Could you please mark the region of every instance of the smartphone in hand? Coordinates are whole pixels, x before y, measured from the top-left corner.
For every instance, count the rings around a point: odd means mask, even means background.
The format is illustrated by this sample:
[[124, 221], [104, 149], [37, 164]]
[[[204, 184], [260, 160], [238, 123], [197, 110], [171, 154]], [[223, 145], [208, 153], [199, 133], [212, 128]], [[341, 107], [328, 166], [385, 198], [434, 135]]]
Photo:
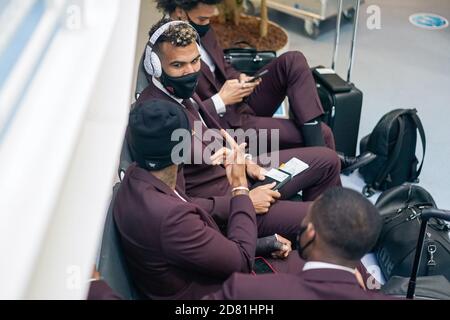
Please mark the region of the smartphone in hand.
[[267, 70], [265, 70], [257, 74], [253, 77], [254, 78], [246, 82], [247, 83], [253, 83], [259, 80], [260, 79], [270, 71]]
[[278, 191], [283, 187], [283, 186], [289, 182], [292, 178], [291, 174], [288, 173], [279, 169], [272, 169], [265, 174], [266, 178], [265, 180], [256, 182], [252, 185], [252, 189], [253, 189], [276, 182], [276, 183], [275, 187], [271, 190]]

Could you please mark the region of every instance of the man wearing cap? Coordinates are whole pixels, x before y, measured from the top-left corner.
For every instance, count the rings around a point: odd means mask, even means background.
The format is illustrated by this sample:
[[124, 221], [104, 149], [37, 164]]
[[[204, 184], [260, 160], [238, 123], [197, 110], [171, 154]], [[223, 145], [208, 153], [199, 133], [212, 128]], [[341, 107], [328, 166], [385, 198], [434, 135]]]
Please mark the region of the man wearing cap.
[[[151, 60], [146, 62], [146, 68], [154, 74], [151, 83], [138, 99], [138, 103], [153, 99], [160, 99], [178, 103], [185, 108], [192, 127], [199, 124], [205, 129], [221, 129], [218, 116], [207, 111], [200, 98], [194, 93], [197, 84], [200, 67], [200, 54], [196, 41], [197, 33], [190, 25], [179, 21], [175, 22], [167, 19], [161, 21], [151, 29], [148, 49]], [[251, 190], [249, 195], [258, 216], [258, 229], [260, 237], [268, 236], [278, 232], [287, 236], [290, 241], [294, 240], [299, 225], [309, 206], [308, 202], [278, 201], [292, 198], [302, 189], [304, 201], [312, 201], [329, 187], [340, 186], [340, 162], [335, 152], [324, 146], [314, 148], [299, 148], [280, 151], [277, 155], [282, 163], [296, 157], [307, 163], [310, 168], [297, 176], [278, 192], [272, 190], [273, 185], [267, 185]], [[223, 165], [213, 165], [206, 163], [199, 164], [186, 164], [183, 168], [183, 175], [179, 177], [178, 184], [192, 198], [219, 221], [227, 221], [229, 213], [230, 188]], [[250, 179], [264, 180], [262, 168], [248, 160], [247, 173]], [[203, 155], [208, 145], [199, 134], [193, 129], [192, 144], [201, 143], [201, 150], [192, 151]]]
[[[189, 120], [181, 106], [173, 102], [162, 100], [150, 100], [138, 104], [131, 112], [129, 121], [128, 136], [136, 161], [127, 171], [117, 195], [114, 210], [114, 216], [126, 259], [134, 284], [143, 298], [154, 299], [181, 299], [185, 300], [198, 299], [219, 289], [222, 283], [234, 272], [249, 273], [252, 269], [257, 243], [257, 225], [255, 212], [249, 194], [244, 155], [245, 144], [239, 146], [223, 131], [222, 133], [232, 147], [232, 152], [226, 159], [226, 175], [230, 188], [227, 233], [223, 235], [209, 213], [194, 203], [177, 185], [178, 168], [185, 154], [178, 161], [173, 155], [174, 148], [185, 140], [174, 141], [171, 134], [180, 129], [189, 142], [191, 134]], [[289, 241], [280, 237], [284, 247], [272, 253], [283, 260], [279, 260], [279, 266], [284, 265], [286, 271], [295, 270], [294, 266], [299, 266], [300, 260], [294, 255], [287, 257], [291, 250]]]

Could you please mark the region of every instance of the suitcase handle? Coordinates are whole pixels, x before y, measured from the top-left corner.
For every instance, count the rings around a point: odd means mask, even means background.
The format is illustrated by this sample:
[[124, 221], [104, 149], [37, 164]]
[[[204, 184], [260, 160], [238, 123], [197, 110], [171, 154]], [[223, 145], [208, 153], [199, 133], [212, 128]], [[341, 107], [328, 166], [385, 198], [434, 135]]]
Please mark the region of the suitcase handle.
[[[357, 33], [358, 31], [359, 15], [361, 0], [356, 0], [356, 6], [354, 18], [354, 24], [352, 40], [350, 54], [350, 59], [348, 72], [347, 77], [347, 82], [349, 82], [350, 84], [354, 61], [356, 42]], [[335, 70], [336, 63], [338, 56], [339, 46], [340, 42], [341, 24], [342, 18], [343, 4], [343, 0], [338, 0], [339, 5], [338, 8], [337, 24], [336, 29], [335, 44], [332, 63], [331, 69]]]
[[429, 222], [427, 221], [433, 218], [444, 220], [450, 222], [450, 211], [442, 210], [434, 208], [431, 208], [427, 209], [422, 210], [421, 219], [423, 221]]
[[428, 209], [424, 209], [421, 214], [421, 219], [422, 221], [420, 229], [419, 237], [416, 249], [415, 257], [413, 266], [411, 276], [408, 287], [407, 295], [407, 299], [413, 299], [415, 294], [416, 285], [417, 277], [419, 266], [421, 260], [425, 235], [428, 223], [431, 218], [442, 219], [440, 220], [450, 221], [450, 211], [441, 210], [434, 208], [430, 208]]
[[343, 0], [339, 0], [338, 3], [338, 10], [337, 21], [335, 39], [335, 43], [333, 57], [331, 68], [331, 69], [335, 70], [336, 62], [338, 58], [338, 54], [340, 41], [340, 37], [341, 25], [343, 6]]
[[356, 0], [356, 7], [354, 19], [354, 26], [352, 40], [350, 56], [350, 60], [347, 78], [347, 81], [350, 82], [351, 80], [352, 73], [354, 62], [355, 51], [356, 45], [356, 39], [358, 30], [359, 16], [359, 15], [361, 0]]

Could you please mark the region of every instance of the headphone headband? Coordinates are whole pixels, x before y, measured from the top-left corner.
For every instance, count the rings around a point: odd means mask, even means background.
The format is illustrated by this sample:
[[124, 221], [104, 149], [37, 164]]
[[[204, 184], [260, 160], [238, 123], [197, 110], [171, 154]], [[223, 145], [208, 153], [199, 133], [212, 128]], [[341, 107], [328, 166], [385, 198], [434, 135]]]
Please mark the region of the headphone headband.
[[159, 38], [172, 26], [183, 24], [190, 25], [185, 22], [181, 21], [172, 21], [165, 24], [155, 31], [153, 35], [151, 37], [149, 41], [149, 44], [153, 47]]

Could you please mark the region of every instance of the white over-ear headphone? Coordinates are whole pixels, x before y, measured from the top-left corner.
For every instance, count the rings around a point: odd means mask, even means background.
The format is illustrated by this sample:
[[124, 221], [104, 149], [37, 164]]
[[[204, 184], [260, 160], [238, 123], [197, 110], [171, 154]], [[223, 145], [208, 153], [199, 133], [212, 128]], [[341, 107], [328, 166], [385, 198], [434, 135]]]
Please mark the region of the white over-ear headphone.
[[[189, 26], [195, 30], [194, 28], [190, 26], [187, 22], [181, 21], [172, 21], [167, 23], [162, 26], [157, 30], [155, 32], [151, 37], [146, 47], [145, 57], [144, 62], [144, 67], [148, 74], [157, 78], [161, 77], [162, 73], [162, 67], [160, 59], [157, 54], [153, 51], [153, 47], [161, 36], [172, 26], [181, 24], [185, 24]], [[199, 48], [200, 46], [200, 38], [198, 34], [196, 34], [196, 43]]]

